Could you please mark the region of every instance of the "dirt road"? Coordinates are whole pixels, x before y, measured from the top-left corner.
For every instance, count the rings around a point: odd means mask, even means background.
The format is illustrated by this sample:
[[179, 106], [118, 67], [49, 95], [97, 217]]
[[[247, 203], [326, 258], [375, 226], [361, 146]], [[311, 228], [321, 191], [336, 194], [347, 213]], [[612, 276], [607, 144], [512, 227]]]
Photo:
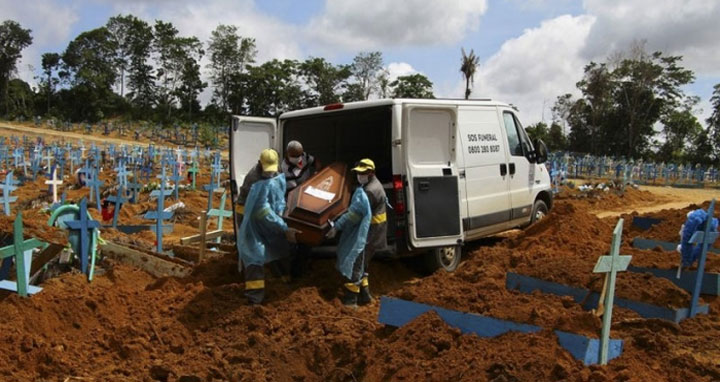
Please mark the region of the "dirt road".
[[[48, 141], [56, 141], [60, 142], [71, 141], [90, 141], [100, 143], [109, 143], [117, 145], [122, 144], [128, 145], [147, 144], [150, 142], [136, 141], [131, 139], [127, 139], [92, 135], [73, 132], [67, 132], [57, 131], [46, 128], [40, 128], [12, 123], [0, 122], [0, 136], [24, 135], [36, 137], [38, 136], [43, 137]], [[221, 154], [223, 159], [229, 159], [229, 154], [227, 150], [223, 150]], [[173, 149], [173, 146], [164, 145], [160, 142], [159, 147], [164, 148], [168, 147]], [[158, 141], [154, 143], [158, 146]]]
[[631, 204], [615, 210], [605, 210], [591, 211], [600, 218], [612, 216], [618, 216], [625, 213], [629, 213], [636, 211], [641, 214], [668, 209], [681, 209], [691, 204], [700, 204], [705, 201], [715, 198], [720, 198], [720, 190], [716, 189], [693, 189], [677, 188], [661, 186], [641, 186], [639, 190], [644, 190], [659, 196], [668, 201], [657, 204], [649, 205], [643, 205]]

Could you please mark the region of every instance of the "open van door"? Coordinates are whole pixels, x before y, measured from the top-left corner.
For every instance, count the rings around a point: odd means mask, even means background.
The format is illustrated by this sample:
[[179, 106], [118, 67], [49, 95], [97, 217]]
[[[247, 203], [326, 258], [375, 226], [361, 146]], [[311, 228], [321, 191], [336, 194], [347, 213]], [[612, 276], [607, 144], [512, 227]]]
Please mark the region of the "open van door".
[[239, 190], [247, 173], [258, 160], [261, 150], [268, 148], [275, 148], [275, 141], [277, 125], [275, 119], [254, 117], [233, 116], [230, 131], [229, 150], [231, 189], [232, 198], [234, 207]]
[[445, 247], [456, 246], [463, 242], [463, 230], [461, 222], [458, 171], [456, 163], [456, 128], [457, 111], [456, 107], [434, 107], [426, 105], [405, 105], [403, 112], [402, 140], [405, 147], [405, 163], [407, 176], [408, 230], [408, 239], [413, 248]]

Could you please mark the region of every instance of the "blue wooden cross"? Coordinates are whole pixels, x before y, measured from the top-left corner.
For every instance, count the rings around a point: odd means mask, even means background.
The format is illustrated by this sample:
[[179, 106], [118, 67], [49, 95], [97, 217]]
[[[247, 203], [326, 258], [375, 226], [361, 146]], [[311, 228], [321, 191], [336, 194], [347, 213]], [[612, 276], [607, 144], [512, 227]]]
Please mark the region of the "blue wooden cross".
[[16, 148], [13, 152], [14, 166], [16, 168], [19, 166], [20, 160], [24, 155], [21, 150], [20, 148]]
[[11, 211], [10, 204], [17, 200], [17, 196], [10, 196], [11, 192], [17, 189], [17, 181], [13, 179], [13, 173], [11, 170], [6, 176], [4, 184], [0, 185], [3, 191], [3, 195], [2, 200], [4, 207], [4, 211], [7, 216], [11, 216]]
[[708, 249], [717, 239], [719, 234], [711, 231], [711, 227], [714, 213], [715, 200], [714, 198], [711, 202], [707, 212], [707, 220], [703, 231], [698, 231], [694, 233], [690, 240], [690, 243], [696, 245], [701, 245], [702, 250], [699, 259], [695, 284], [693, 290], [689, 313], [689, 317], [694, 317], [698, 311], [698, 304]]
[[204, 186], [204, 190], [208, 191], [208, 202], [207, 211], [208, 211], [212, 209], [213, 201], [213, 194], [216, 192], [223, 192], [224, 188], [217, 187], [216, 183], [215, 182], [215, 171], [211, 172], [211, 179], [210, 183]]
[[81, 269], [84, 274], [90, 275], [88, 267], [91, 250], [90, 243], [91, 235], [96, 234], [100, 226], [100, 222], [88, 218], [87, 203], [86, 197], [81, 200], [79, 208], [79, 220], [71, 221], [64, 221], [70, 230], [79, 231], [80, 237], [78, 250], [81, 261]]
[[174, 185], [173, 193], [176, 201], [179, 200], [179, 183], [182, 178], [182, 177], [177, 166], [173, 166], [173, 174], [170, 179], [173, 181]]
[[0, 249], [0, 259], [14, 257], [16, 270], [16, 282], [7, 281], [0, 281], [0, 289], [16, 291], [20, 296], [24, 297], [39, 292], [42, 288], [31, 286], [29, 284], [29, 276], [32, 260], [32, 250], [36, 248], [46, 245], [39, 240], [34, 238], [26, 240], [23, 237], [23, 230], [22, 215], [19, 211], [13, 225], [13, 244]]
[[[126, 192], [124, 186], [119, 186], [118, 189], [118, 193], [114, 196], [110, 196], [106, 198], [108, 202], [114, 203], [115, 207], [114, 206], [112, 225], [113, 228], [117, 228], [117, 223], [119, 215], [119, 212], [123, 204], [127, 202], [128, 200], [126, 196]], [[100, 209], [100, 207], [97, 208]]]
[[616, 274], [617, 272], [626, 270], [632, 258], [631, 256], [620, 256], [619, 251], [622, 239], [623, 219], [620, 218], [613, 232], [612, 242], [609, 255], [599, 257], [593, 271], [595, 273], [606, 273], [604, 291], [604, 311], [603, 315], [601, 339], [600, 364], [605, 366], [608, 361], [608, 351], [610, 330], [615, 289]]
[[51, 162], [53, 158], [50, 154], [49, 149], [47, 153], [43, 158], [43, 159], [47, 161], [47, 167], [50, 168], [51, 166]]
[[153, 166], [151, 161], [147, 160], [141, 168], [141, 174], [142, 178], [146, 181], [149, 181], [151, 174], [152, 174]]
[[115, 169], [117, 177], [118, 185], [124, 187], [128, 187], [127, 176], [129, 174], [127, 170], [125, 165], [122, 160], [120, 160], [118, 165]]
[[215, 175], [215, 177], [217, 184], [218, 188], [220, 187], [221, 175], [223, 168], [220, 159], [220, 153], [216, 151], [215, 155], [214, 162], [212, 166], [212, 170]]
[[104, 181], [100, 180], [99, 175], [98, 169], [90, 169], [91, 172], [87, 179], [86, 183], [90, 189], [89, 199], [92, 200], [95, 195], [96, 207], [99, 211], [101, 208], [101, 201], [100, 188], [104, 183]]
[[137, 172], [133, 170], [132, 175], [132, 181], [128, 183], [128, 190], [129, 190], [131, 194], [130, 195], [129, 202], [132, 203], [137, 203], [139, 199], [138, 198], [140, 190], [142, 186], [137, 176]]
[[31, 161], [31, 170], [33, 174], [32, 180], [35, 181], [37, 177], [37, 173], [39, 172], [40, 166], [40, 159], [38, 156]]
[[164, 199], [171, 194], [171, 190], [165, 189], [165, 177], [163, 176], [160, 184], [160, 188], [151, 192], [150, 197], [157, 197], [157, 210], [147, 212], [144, 216], [145, 219], [152, 220], [156, 220], [156, 224], [151, 229], [156, 234], [157, 250], [158, 254], [163, 252], [162, 242], [163, 236], [163, 230], [169, 227], [163, 224], [163, 220], [171, 219], [173, 213], [164, 211]]
[[[207, 212], [208, 217], [218, 217], [217, 226], [217, 230], [222, 230], [223, 226], [223, 219], [227, 217], [228, 218], [232, 217], [232, 211], [225, 209], [227, 192], [223, 192], [220, 203], [220, 207], [217, 209], [212, 209]], [[221, 242], [221, 239], [219, 236], [216, 240], [217, 244]]]
[[59, 148], [55, 150], [55, 165], [59, 170], [58, 177], [61, 179], [65, 178], [64, 177], [64, 170], [66, 162], [65, 155], [65, 151]]

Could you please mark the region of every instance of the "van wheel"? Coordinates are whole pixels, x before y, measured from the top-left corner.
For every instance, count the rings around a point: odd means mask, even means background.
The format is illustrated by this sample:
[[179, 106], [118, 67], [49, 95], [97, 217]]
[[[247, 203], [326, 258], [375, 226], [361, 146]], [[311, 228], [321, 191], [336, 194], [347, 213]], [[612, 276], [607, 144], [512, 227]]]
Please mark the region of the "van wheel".
[[541, 220], [548, 214], [548, 210], [547, 206], [543, 200], [537, 200], [534, 204], [531, 219], [531, 224], [537, 221]]
[[428, 271], [433, 272], [439, 269], [442, 269], [447, 272], [452, 272], [456, 270], [460, 262], [462, 250], [460, 246], [449, 246], [445, 247], [435, 248], [425, 255], [425, 258]]

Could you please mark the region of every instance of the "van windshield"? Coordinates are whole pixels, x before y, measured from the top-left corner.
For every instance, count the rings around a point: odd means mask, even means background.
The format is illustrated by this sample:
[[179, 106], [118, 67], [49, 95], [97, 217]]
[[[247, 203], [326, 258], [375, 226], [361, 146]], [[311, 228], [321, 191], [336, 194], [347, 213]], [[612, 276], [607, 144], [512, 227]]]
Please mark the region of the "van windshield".
[[371, 158], [376, 163], [376, 174], [379, 180], [384, 183], [392, 180], [391, 136], [392, 118], [392, 111], [391, 106], [383, 106], [363, 109], [329, 112], [308, 116], [298, 117], [282, 121], [283, 141], [283, 149], [290, 140], [296, 140], [302, 143], [305, 152], [312, 155], [324, 165], [340, 161], [352, 166], [362, 158]]

